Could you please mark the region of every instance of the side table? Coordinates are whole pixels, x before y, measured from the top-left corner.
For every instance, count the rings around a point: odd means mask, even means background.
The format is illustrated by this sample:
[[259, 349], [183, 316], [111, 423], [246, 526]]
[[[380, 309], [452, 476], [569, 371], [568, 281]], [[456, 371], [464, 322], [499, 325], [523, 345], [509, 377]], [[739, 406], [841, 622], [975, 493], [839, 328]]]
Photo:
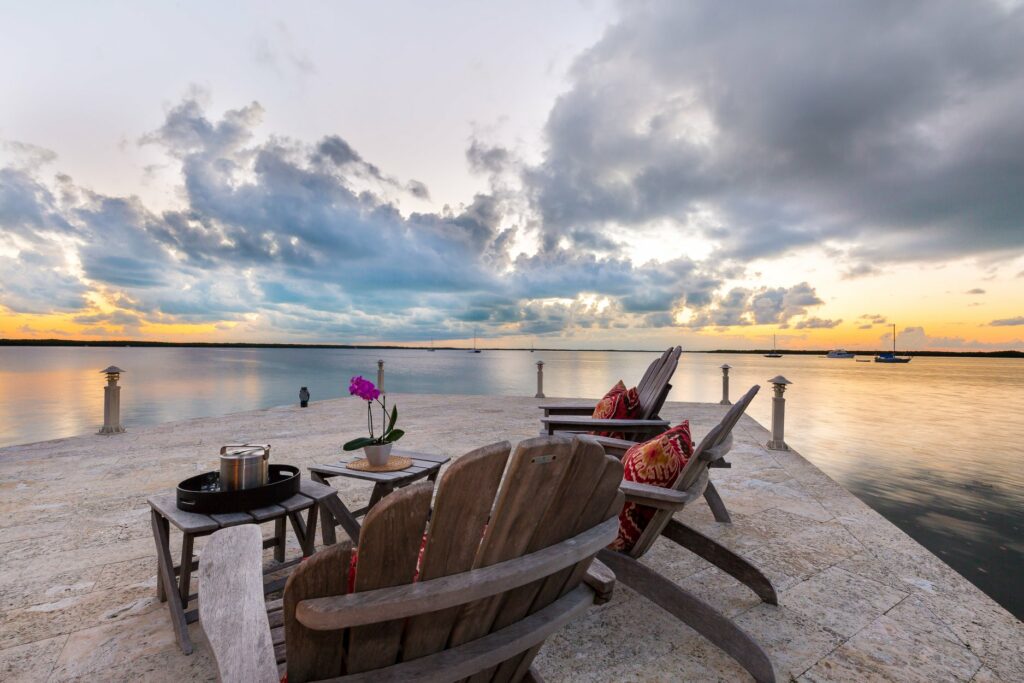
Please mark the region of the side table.
[[[151, 524], [157, 551], [158, 584], [157, 593], [159, 600], [168, 602], [172, 624], [180, 647], [185, 654], [191, 654], [193, 649], [186, 625], [197, 620], [199, 612], [195, 609], [187, 611], [189, 603], [197, 595], [190, 593], [191, 576], [197, 564], [193, 555], [194, 541], [196, 537], [209, 535], [221, 528], [242, 524], [275, 521], [274, 536], [264, 540], [264, 548], [274, 547], [274, 559], [281, 564], [269, 571], [278, 571], [299, 561], [285, 562], [286, 526], [289, 519], [302, 549], [303, 558], [314, 553], [315, 533], [319, 509], [323, 508], [325, 515], [324, 526], [333, 526], [328, 516], [335, 517], [343, 508], [334, 489], [321, 483], [302, 479], [299, 493], [275, 505], [236, 513], [207, 515], [183, 511], [177, 508], [175, 493], [158, 494], [147, 499], [151, 509]], [[180, 565], [175, 565], [172, 558], [169, 536], [170, 523], [183, 533]], [[283, 587], [283, 579], [265, 584], [265, 593]], [[299, 513], [308, 509], [306, 520]]]
[[[412, 461], [412, 465], [405, 469], [393, 472], [367, 472], [351, 469], [345, 466], [350, 462], [363, 457], [360, 453], [345, 454], [337, 463], [309, 466], [311, 479], [326, 485], [329, 479], [338, 476], [374, 482], [374, 486], [368, 505], [351, 512], [340, 498], [336, 498], [341, 509], [336, 512], [331, 511], [336, 524], [340, 524], [352, 540], [357, 546], [361, 527], [357, 519], [366, 514], [379, 501], [397, 488], [401, 488], [424, 478], [434, 483], [441, 467], [451, 459], [447, 456], [404, 450], [393, 450], [391, 455], [409, 457]], [[321, 529], [324, 545], [336, 543], [335, 527], [326, 520]]]

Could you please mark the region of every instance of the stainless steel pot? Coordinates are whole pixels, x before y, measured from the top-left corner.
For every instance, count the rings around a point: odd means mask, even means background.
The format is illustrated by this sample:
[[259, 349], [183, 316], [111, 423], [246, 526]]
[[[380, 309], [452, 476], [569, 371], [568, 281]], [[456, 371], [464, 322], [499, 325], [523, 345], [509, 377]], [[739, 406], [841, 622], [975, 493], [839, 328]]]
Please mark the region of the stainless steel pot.
[[269, 480], [269, 467], [270, 445], [262, 445], [244, 444], [223, 446], [220, 450], [220, 487], [222, 491], [230, 491], [255, 488], [266, 485]]

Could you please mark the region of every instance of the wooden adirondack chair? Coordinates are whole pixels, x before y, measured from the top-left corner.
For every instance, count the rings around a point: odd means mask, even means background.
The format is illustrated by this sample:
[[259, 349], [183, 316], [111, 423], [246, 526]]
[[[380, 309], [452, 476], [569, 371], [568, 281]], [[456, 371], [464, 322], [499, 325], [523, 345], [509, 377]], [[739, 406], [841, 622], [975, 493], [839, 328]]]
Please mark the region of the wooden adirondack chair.
[[[637, 386], [641, 413], [637, 419], [596, 419], [587, 415], [569, 415], [552, 413], [558, 407], [546, 406], [545, 412], [547, 416], [541, 419], [544, 431], [549, 435], [561, 432], [582, 433], [597, 431], [608, 431], [623, 432], [628, 440], [643, 440], [646, 436], [663, 432], [669, 427], [669, 423], [659, 417], [659, 413], [665, 402], [671, 387], [670, 381], [676, 369], [682, 351], [681, 347], [677, 346], [666, 351], [663, 357], [651, 364], [641, 381], [641, 385]], [[574, 404], [567, 407], [581, 410], [581, 404]]]
[[[605, 549], [597, 557], [613, 570], [617, 579], [683, 621], [733, 657], [758, 681], [776, 681], [770, 659], [758, 643], [730, 620], [702, 600], [638, 561], [661, 535], [695, 553], [748, 586], [764, 601], [770, 604], [778, 604], [776, 592], [769, 579], [746, 559], [674, 518], [674, 514], [702, 495], [708, 485], [708, 468], [728, 451], [732, 442], [732, 430], [760, 388], [755, 385], [736, 403], [700, 443], [670, 489], [623, 481], [620, 487], [627, 501], [655, 508], [656, 512], [633, 548], [623, 553]], [[589, 440], [606, 443], [608, 452], [621, 457], [627, 448], [617, 447], [601, 437], [583, 437]]]
[[387, 496], [368, 513], [360, 537], [353, 592], [348, 591], [350, 560], [355, 550], [346, 542], [323, 549], [297, 567], [288, 580], [282, 601], [264, 604], [261, 577], [262, 538], [254, 524], [215, 532], [203, 552], [199, 593], [200, 619], [216, 658], [222, 681], [277, 683], [279, 662], [284, 659], [289, 683], [328, 679], [342, 681], [503, 681], [540, 680], [530, 665], [544, 639], [610, 592], [614, 579], [609, 570], [592, 561], [596, 553], [615, 539], [623, 497], [619, 490], [623, 465], [594, 442], [562, 437], [540, 437], [520, 443], [510, 461], [508, 442], [483, 447], [456, 460], [441, 479], [433, 511], [431, 483], [413, 484]]
[[[538, 407], [544, 411], [544, 417], [555, 416], [591, 416], [597, 404], [595, 400], [585, 400], [572, 403], [543, 404]], [[651, 379], [663, 365], [673, 351], [673, 346], [669, 348], [649, 365], [640, 381], [636, 386], [638, 393], [644, 390]]]
[[[716, 521], [723, 523], [731, 523], [731, 517], [725, 504], [709, 477], [703, 495]], [[627, 450], [640, 442], [631, 440], [606, 437], [588, 436], [588, 438], [601, 444], [606, 451], [621, 458]], [[707, 468], [731, 468], [732, 466], [724, 457], [731, 450], [732, 438], [730, 434], [721, 445], [716, 448], [716, 458], [708, 461]], [[645, 438], [655, 438], [650, 435]]]

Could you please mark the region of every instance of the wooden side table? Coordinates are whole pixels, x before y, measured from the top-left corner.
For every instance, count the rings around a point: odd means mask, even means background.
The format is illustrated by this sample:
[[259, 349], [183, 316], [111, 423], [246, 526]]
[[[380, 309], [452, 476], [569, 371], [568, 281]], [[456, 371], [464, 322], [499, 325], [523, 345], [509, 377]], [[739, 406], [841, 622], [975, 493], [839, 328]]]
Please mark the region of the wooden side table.
[[[157, 595], [162, 602], [168, 602], [172, 624], [180, 647], [185, 654], [191, 654], [193, 647], [188, 634], [187, 624], [198, 620], [198, 610], [187, 610], [189, 602], [197, 597], [190, 592], [190, 580], [197, 563], [193, 555], [195, 537], [208, 535], [224, 527], [250, 523], [276, 522], [274, 535], [264, 541], [264, 548], [273, 547], [275, 560], [281, 564], [269, 570], [276, 571], [301, 561], [285, 562], [286, 526], [289, 519], [302, 549], [303, 558], [314, 552], [316, 526], [319, 510], [324, 509], [324, 526], [334, 527], [333, 520], [344, 509], [332, 487], [303, 479], [300, 483], [300, 493], [274, 505], [237, 513], [204, 515], [177, 509], [175, 492], [149, 497], [152, 528], [157, 551], [158, 584]], [[175, 565], [172, 558], [169, 537], [170, 523], [183, 533], [180, 565]], [[284, 586], [284, 579], [265, 583], [265, 592], [269, 593]], [[308, 510], [305, 520], [300, 513], [304, 510]]]
[[[364, 457], [361, 453], [355, 452], [345, 455], [336, 463], [321, 465], [314, 465], [309, 468], [311, 477], [315, 482], [326, 484], [330, 478], [340, 476], [374, 482], [374, 486], [368, 505], [351, 512], [340, 498], [336, 499], [342, 509], [337, 512], [331, 511], [336, 524], [340, 524], [352, 540], [354, 544], [358, 544], [361, 527], [357, 519], [362, 517], [379, 501], [397, 488], [401, 488], [424, 478], [434, 483], [441, 467], [451, 459], [447, 456], [404, 450], [393, 450], [391, 455], [408, 457], [413, 461], [411, 466], [403, 470], [392, 472], [367, 472], [350, 469], [346, 466], [349, 462]], [[335, 526], [325, 520], [321, 527], [324, 545], [336, 543]]]

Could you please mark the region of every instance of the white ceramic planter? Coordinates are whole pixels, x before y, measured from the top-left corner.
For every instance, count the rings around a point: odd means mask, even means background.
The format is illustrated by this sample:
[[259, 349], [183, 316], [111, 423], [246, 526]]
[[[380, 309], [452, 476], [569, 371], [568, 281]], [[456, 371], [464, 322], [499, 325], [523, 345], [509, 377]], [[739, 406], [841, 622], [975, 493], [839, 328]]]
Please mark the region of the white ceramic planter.
[[363, 450], [369, 463], [374, 466], [381, 466], [386, 464], [391, 452], [393, 444], [388, 443], [382, 445], [364, 446]]

